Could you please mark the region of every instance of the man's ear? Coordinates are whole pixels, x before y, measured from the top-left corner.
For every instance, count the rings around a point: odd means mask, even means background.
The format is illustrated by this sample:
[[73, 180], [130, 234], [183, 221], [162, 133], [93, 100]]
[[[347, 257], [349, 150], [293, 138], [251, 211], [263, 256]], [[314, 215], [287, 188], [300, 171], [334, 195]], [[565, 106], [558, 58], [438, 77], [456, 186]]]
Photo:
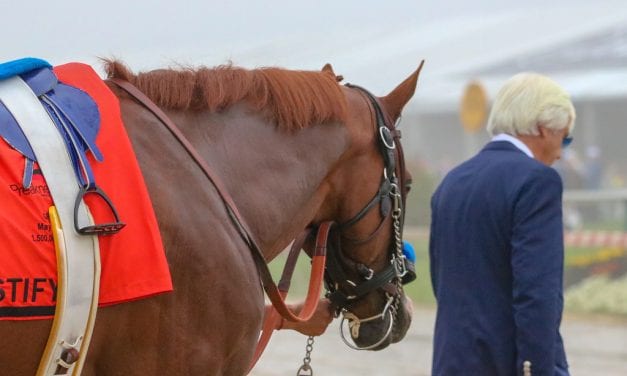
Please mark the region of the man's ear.
[[539, 122], [536, 126], [538, 130], [538, 134], [541, 138], [545, 138], [550, 135], [550, 130], [542, 124], [540, 123]]

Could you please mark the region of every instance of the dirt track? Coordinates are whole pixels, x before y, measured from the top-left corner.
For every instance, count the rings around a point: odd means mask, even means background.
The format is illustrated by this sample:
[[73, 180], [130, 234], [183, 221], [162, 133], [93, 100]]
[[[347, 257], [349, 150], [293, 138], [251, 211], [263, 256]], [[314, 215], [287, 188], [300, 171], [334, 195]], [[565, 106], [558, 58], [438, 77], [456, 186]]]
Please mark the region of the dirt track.
[[[387, 376], [402, 375], [430, 375], [432, 330], [435, 310], [428, 308], [416, 308], [414, 315], [414, 322], [405, 340], [380, 352], [354, 351], [345, 346], [339, 336], [338, 330], [339, 321], [334, 322], [325, 335], [316, 339], [312, 356], [312, 366], [315, 376], [352, 376], [383, 375]], [[627, 375], [627, 319], [611, 319], [600, 317], [566, 315], [562, 327], [571, 372], [572, 376], [622, 376]], [[272, 376], [295, 375], [302, 362], [305, 350], [306, 337], [290, 331], [276, 333], [259, 363], [250, 375], [257, 376]]]

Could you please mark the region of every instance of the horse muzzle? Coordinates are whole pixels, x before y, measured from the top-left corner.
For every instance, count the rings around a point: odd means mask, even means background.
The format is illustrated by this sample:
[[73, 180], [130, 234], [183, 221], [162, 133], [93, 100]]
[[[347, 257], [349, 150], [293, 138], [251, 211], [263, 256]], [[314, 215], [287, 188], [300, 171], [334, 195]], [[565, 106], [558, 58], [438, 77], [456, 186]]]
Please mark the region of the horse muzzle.
[[[405, 336], [410, 325], [413, 311], [411, 300], [407, 299], [403, 294], [396, 297], [391, 297], [384, 309], [380, 314], [366, 318], [359, 318], [351, 312], [345, 311], [340, 326], [341, 337], [348, 346], [356, 350], [371, 350], [376, 351], [381, 350], [393, 343], [401, 341]], [[344, 330], [346, 321], [351, 341], [348, 340]]]

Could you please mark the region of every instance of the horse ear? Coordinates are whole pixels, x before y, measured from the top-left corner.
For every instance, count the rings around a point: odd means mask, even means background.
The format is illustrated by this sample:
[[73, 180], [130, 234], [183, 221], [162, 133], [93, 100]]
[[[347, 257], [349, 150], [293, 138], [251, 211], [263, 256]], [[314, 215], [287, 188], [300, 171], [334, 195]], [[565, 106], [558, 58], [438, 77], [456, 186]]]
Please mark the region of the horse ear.
[[326, 63], [323, 67], [321, 71], [324, 73], [328, 74], [335, 78], [337, 82], [341, 82], [343, 80], [343, 76], [339, 75], [336, 75], [330, 63]]
[[332, 75], [335, 76], [335, 74], [331, 64], [330, 63], [326, 63], [323, 67], [321, 71]]
[[424, 60], [423, 59], [415, 72], [414, 72], [391, 92], [386, 96], [381, 99], [390, 115], [395, 122], [399, 117], [403, 108], [414, 94], [416, 88], [419, 75], [424, 64]]

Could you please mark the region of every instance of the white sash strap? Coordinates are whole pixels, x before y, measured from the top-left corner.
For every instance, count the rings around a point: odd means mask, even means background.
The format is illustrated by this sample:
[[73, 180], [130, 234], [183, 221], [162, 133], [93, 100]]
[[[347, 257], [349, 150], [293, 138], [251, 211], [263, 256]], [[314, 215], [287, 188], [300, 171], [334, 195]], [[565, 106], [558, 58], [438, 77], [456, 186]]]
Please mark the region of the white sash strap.
[[[66, 271], [65, 278], [60, 278], [57, 284], [66, 283], [64, 296], [57, 296], [57, 304], [55, 312], [55, 324], [37, 375], [42, 376], [54, 375], [56, 369], [63, 351], [71, 347], [80, 352], [79, 363], [65, 364], [70, 366], [69, 374], [79, 375], [85, 357], [95, 318], [97, 304], [100, 273], [100, 262], [98, 241], [97, 236], [79, 235], [74, 228], [74, 203], [79, 191], [79, 187], [63, 140], [52, 120], [35, 95], [24, 81], [17, 76], [0, 81], [0, 99], [16, 120], [29, 141], [44, 176], [58, 212], [63, 232], [57, 239], [64, 243], [60, 247], [65, 249], [65, 266], [57, 265]], [[79, 224], [94, 224], [84, 203], [79, 208]]]

